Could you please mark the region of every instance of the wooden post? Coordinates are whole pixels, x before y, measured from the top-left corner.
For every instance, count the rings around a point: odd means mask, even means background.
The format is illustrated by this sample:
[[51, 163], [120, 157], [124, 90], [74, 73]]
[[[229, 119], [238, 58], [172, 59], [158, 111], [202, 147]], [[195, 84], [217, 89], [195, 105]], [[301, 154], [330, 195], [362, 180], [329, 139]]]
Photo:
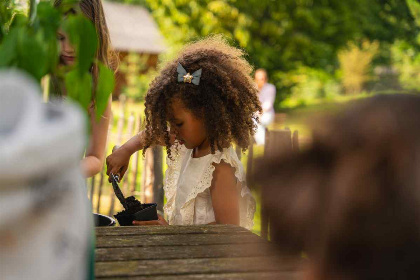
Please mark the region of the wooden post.
[[[100, 208], [103, 185], [105, 180], [105, 170], [103, 167], [100, 177], [100, 179], [98, 191], [97, 208], [97, 213], [100, 213]], [[107, 139], [105, 147], [105, 151], [108, 151], [108, 146], [110, 142], [111, 134], [114, 122], [113, 117], [110, 121], [109, 124], [107, 136]], [[110, 116], [112, 117], [112, 115]]]
[[[121, 94], [119, 97], [120, 105], [120, 110], [119, 117], [117, 125], [117, 139], [116, 143], [117, 145], [121, 145], [122, 140], [122, 136], [124, 123], [124, 118], [125, 104], [126, 98], [125, 96]], [[112, 216], [114, 212], [115, 200], [115, 195], [111, 195], [111, 199], [110, 208], [108, 214], [110, 216]]]
[[[265, 138], [264, 155], [264, 160], [275, 156], [284, 155], [293, 152], [292, 141], [292, 135], [290, 129], [286, 128], [285, 130], [281, 130], [273, 131], [266, 130]], [[261, 201], [262, 199], [261, 208], [261, 235], [264, 239], [268, 237], [269, 223], [269, 216], [266, 208], [264, 202], [267, 196], [265, 192], [263, 187], [261, 191]]]
[[253, 137], [251, 137], [251, 141], [248, 150], [247, 162], [246, 177], [247, 184], [250, 189], [254, 186], [253, 175], [252, 177], [253, 167], [253, 151], [254, 141]]
[[49, 101], [50, 83], [50, 75], [45, 75], [41, 80], [41, 86], [43, 94], [43, 100], [44, 102], [48, 102]]
[[293, 151], [295, 152], [299, 151], [299, 137], [298, 132], [296, 129], [293, 133], [292, 140]]
[[163, 156], [162, 146], [156, 146], [154, 147], [153, 148], [153, 158], [154, 156], [153, 165], [154, 173], [153, 192], [154, 202], [157, 203], [157, 210], [163, 211], [164, 196], [163, 187], [163, 172], [162, 168], [163, 166], [162, 162]]
[[[264, 192], [264, 187], [262, 187], [261, 190], [261, 211], [260, 215], [261, 223], [261, 237], [265, 239], [267, 239], [268, 235], [268, 222], [269, 224], [268, 218], [268, 214], [266, 208], [264, 204], [265, 193]], [[270, 138], [270, 131], [267, 129], [265, 129], [265, 134], [264, 153], [264, 157], [266, 157], [268, 153], [268, 150], [267, 150], [271, 143], [270, 144], [271, 139]]]
[[[133, 157], [133, 164], [134, 164], [133, 168], [132, 183], [130, 189], [130, 190], [133, 196], [136, 190], [137, 180], [138, 169], [139, 161], [139, 153], [141, 153], [141, 151], [139, 151], [135, 153]], [[137, 133], [139, 133], [141, 130], [141, 123], [142, 125], [141, 114], [138, 119]]]
[[98, 191], [97, 208], [96, 208], [97, 213], [100, 213], [100, 206], [102, 191], [104, 180], [105, 174], [104, 176], [104, 171], [102, 171], [100, 175], [100, 179]]
[[95, 188], [95, 177], [97, 176], [93, 176], [91, 179], [91, 184], [90, 197], [92, 209], [93, 209], [93, 200]]
[[[126, 194], [128, 194], [129, 188], [129, 183], [130, 177], [129, 175], [132, 168], [132, 164], [129, 164], [126, 174], [123, 179], [124, 180], [123, 185], [123, 190], [124, 190]], [[134, 117], [134, 113], [132, 112], [128, 120], [127, 128], [128, 130], [128, 136], [129, 140], [133, 135], [134, 125], [135, 118]]]
[[147, 203], [155, 202], [154, 201], [153, 193], [154, 175], [154, 157], [153, 150], [152, 148], [148, 148], [145, 153], [145, 157], [144, 162], [142, 176], [142, 185], [141, 198], [142, 202]]

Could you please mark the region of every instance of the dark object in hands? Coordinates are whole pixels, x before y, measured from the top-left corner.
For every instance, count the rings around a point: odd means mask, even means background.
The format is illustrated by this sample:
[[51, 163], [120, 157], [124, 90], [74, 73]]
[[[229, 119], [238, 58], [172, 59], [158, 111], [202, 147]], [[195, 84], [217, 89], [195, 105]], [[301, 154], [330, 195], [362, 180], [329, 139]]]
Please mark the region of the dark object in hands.
[[114, 192], [122, 205], [126, 209], [113, 216], [118, 220], [118, 221], [121, 226], [131, 226], [133, 221], [134, 220], [143, 221], [158, 220], [157, 211], [156, 209], [157, 205], [156, 203], [147, 204], [143, 204], [139, 201], [133, 196], [125, 198], [118, 184], [118, 177], [111, 173], [111, 181], [113, 186]]

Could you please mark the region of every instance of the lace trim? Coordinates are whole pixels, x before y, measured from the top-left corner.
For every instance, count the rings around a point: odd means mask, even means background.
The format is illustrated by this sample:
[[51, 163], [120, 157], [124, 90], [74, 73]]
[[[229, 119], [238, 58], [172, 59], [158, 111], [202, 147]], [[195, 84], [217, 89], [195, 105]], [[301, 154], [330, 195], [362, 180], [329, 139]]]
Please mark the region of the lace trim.
[[[231, 146], [229, 149], [224, 149], [223, 152], [217, 151], [216, 152], [198, 184], [193, 187], [186, 200], [185, 204], [181, 207], [180, 211], [184, 225], [192, 225], [194, 221], [194, 202], [198, 194], [204, 191], [211, 186], [211, 184], [215, 167], [212, 163], [219, 164], [222, 160], [235, 168], [235, 176], [241, 183], [242, 188], [241, 190], [240, 213], [240, 225], [250, 230], [253, 226], [253, 219], [256, 208], [256, 204], [246, 184], [244, 170], [235, 152]], [[173, 161], [169, 160], [164, 189], [167, 200], [167, 203], [164, 208], [165, 212], [169, 217], [169, 223], [173, 222], [173, 216], [177, 181], [180, 174], [182, 156], [180, 153]], [[180, 152], [185, 155], [186, 148]]]
[[181, 161], [183, 157], [187, 151], [186, 147], [182, 145], [173, 145], [171, 148], [171, 153], [173, 160], [167, 158], [167, 163], [168, 167], [165, 176], [165, 183], [163, 188], [167, 201], [163, 208], [165, 212], [169, 218], [169, 224], [172, 224], [173, 220], [173, 216], [175, 201], [175, 196], [178, 179], [180, 175]]

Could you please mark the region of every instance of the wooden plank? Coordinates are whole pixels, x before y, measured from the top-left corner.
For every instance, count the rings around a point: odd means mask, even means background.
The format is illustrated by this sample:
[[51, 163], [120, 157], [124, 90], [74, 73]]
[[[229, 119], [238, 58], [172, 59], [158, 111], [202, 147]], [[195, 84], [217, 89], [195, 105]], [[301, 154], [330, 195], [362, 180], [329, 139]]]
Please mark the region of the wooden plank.
[[267, 242], [263, 239], [253, 234], [234, 234], [230, 235], [210, 234], [188, 234], [184, 235], [146, 235], [124, 236], [98, 236], [96, 242], [96, 247], [101, 248], [135, 247], [148, 246], [177, 246], [200, 245], [223, 244], [234, 244], [257, 243]]
[[206, 280], [211, 280], [215, 279], [220, 280], [256, 280], [254, 279], [263, 280], [284, 279], [289, 280], [293, 280], [304, 279], [304, 273], [299, 271], [286, 271], [284, 272], [259, 272], [237, 273], [224, 273], [202, 274], [186, 274], [178, 275], [156, 276], [143, 276], [108, 278], [96, 277], [99, 279], [115, 280], [119, 279], [130, 280], [151, 280], [149, 279], [158, 280], [193, 280], [197, 279]]
[[301, 271], [302, 261], [295, 258], [279, 257], [271, 257], [228, 258], [219, 258], [213, 259], [209, 258], [195, 259], [157, 260], [124, 261], [108, 262], [96, 262], [95, 269], [95, 274], [97, 278], [102, 277], [138, 276], [159, 275], [203, 274], [245, 272], [250, 272]]
[[115, 236], [138, 235], [154, 235], [189, 234], [200, 234], [198, 233], [207, 234], [237, 234], [241, 233], [248, 234], [253, 234], [248, 230], [239, 226], [227, 225], [210, 225], [178, 226], [174, 225], [172, 226], [141, 226], [119, 227], [96, 227], [96, 236]]
[[216, 245], [194, 246], [175, 246], [145, 247], [112, 248], [100, 248], [95, 250], [96, 261], [122, 261], [141, 260], [164, 259], [177, 259], [200, 258], [242, 257], [273, 256], [278, 253], [273, 249], [272, 245], [268, 243], [235, 244]]

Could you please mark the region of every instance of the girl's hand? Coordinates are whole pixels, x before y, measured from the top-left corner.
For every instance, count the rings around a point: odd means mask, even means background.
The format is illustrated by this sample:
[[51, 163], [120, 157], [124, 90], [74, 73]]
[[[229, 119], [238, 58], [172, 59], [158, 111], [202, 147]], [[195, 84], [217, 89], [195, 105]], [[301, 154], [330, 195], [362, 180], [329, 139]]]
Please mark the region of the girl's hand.
[[[121, 181], [128, 167], [131, 155], [132, 154], [123, 147], [125, 146], [122, 146], [114, 151], [111, 155], [108, 156], [106, 160], [107, 168], [107, 174], [108, 176], [112, 173], [119, 176], [119, 180]], [[110, 179], [109, 177], [109, 181], [111, 182]]]
[[162, 216], [158, 215], [158, 220], [146, 221], [133, 221], [133, 225], [143, 226], [154, 225], [167, 226], [169, 225], [166, 221]]

